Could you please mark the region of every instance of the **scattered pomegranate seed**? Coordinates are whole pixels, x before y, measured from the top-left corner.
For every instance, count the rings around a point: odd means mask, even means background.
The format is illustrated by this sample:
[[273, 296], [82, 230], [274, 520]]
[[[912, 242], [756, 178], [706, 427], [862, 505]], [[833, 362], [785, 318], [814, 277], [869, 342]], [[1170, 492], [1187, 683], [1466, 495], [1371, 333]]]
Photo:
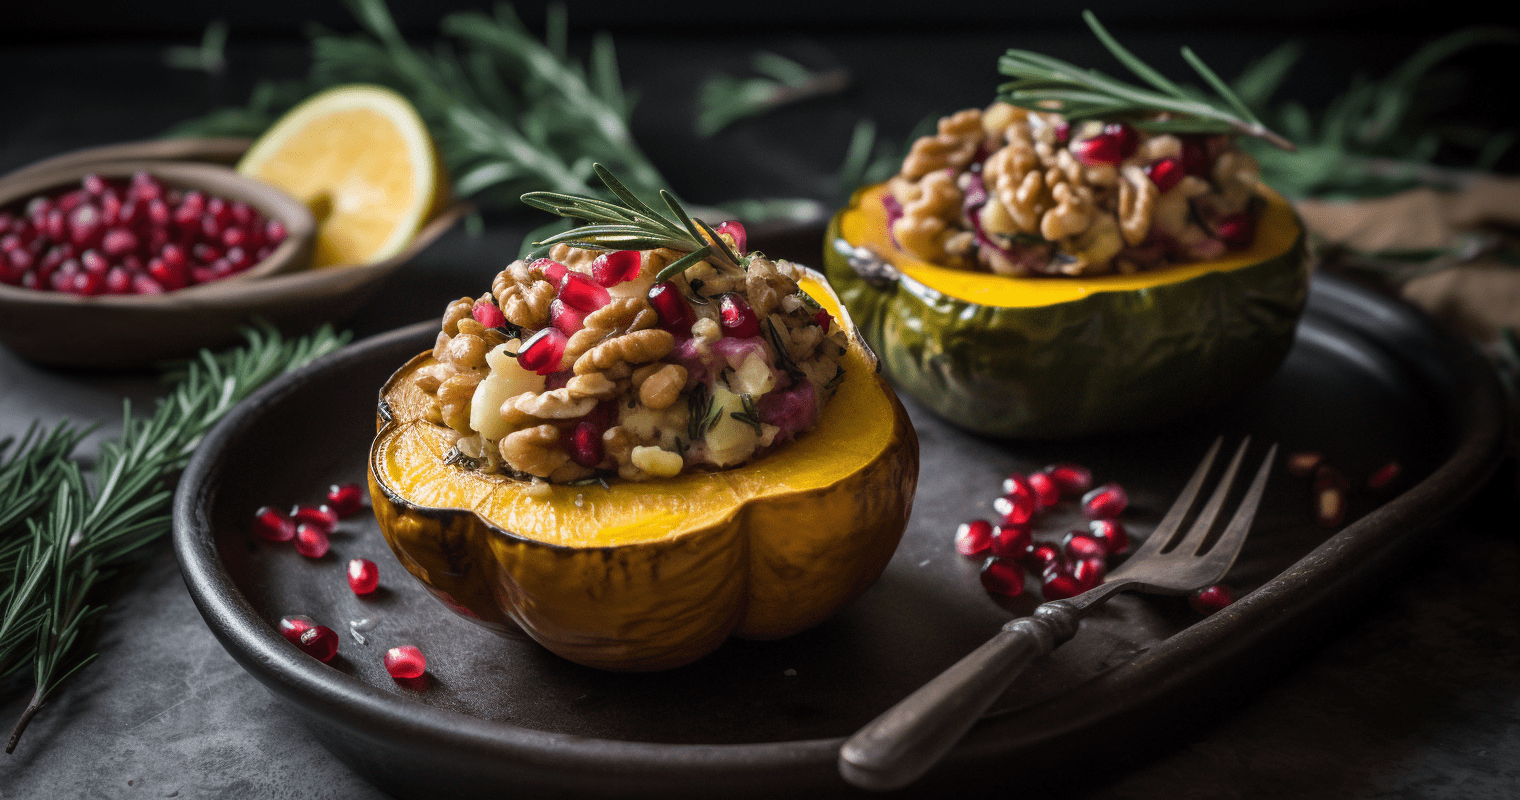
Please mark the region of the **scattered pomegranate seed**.
[[760, 320], [743, 296], [731, 291], [722, 295], [719, 300], [719, 320], [724, 336], [738, 338], [750, 338], [760, 335]]
[[324, 504], [319, 506], [301, 505], [293, 506], [289, 516], [298, 524], [310, 524], [320, 528], [325, 532], [331, 532], [339, 519], [339, 514], [331, 507]]
[[1231, 604], [1235, 600], [1229, 588], [1223, 585], [1213, 585], [1194, 592], [1189, 598], [1189, 604], [1198, 613], [1207, 615], [1218, 611]]
[[642, 253], [636, 250], [625, 250], [605, 253], [593, 260], [590, 268], [592, 279], [603, 287], [609, 287], [631, 280], [639, 275], [642, 262]]
[[297, 552], [308, 558], [317, 559], [326, 555], [330, 547], [330, 539], [327, 531], [320, 526], [309, 523], [302, 523], [297, 526], [294, 546]]
[[426, 670], [426, 658], [416, 646], [403, 645], [391, 648], [384, 654], [383, 663], [388, 673], [395, 679], [413, 679], [422, 676]]
[[309, 617], [302, 615], [291, 615], [280, 618], [278, 629], [285, 638], [293, 643], [298, 643], [301, 636], [304, 632], [315, 627], [315, 622]]
[[1055, 507], [1059, 502], [1061, 495], [1061, 488], [1052, 477], [1045, 473], [1037, 472], [1027, 476], [1026, 481], [1042, 508], [1047, 509]]
[[667, 281], [653, 285], [648, 294], [648, 300], [657, 313], [659, 320], [659, 327], [678, 336], [689, 336], [691, 327], [695, 320], [695, 314], [690, 305], [682, 295], [675, 283]]
[[1046, 506], [1040, 499], [1025, 475], [1018, 472], [1013, 472], [1003, 480], [1002, 488], [1005, 496], [1020, 495], [1029, 498], [1034, 504], [1036, 513], [1044, 510]]
[[1054, 567], [1058, 568], [1064, 561], [1064, 556], [1057, 546], [1048, 542], [1034, 542], [1028, 551], [1025, 562], [1033, 569], [1043, 572]]
[[1077, 159], [1088, 166], [1117, 165], [1124, 159], [1123, 144], [1118, 136], [1105, 133], [1090, 138], [1072, 143], [1070, 149]]
[[358, 511], [362, 506], [364, 490], [359, 483], [349, 483], [340, 485], [331, 485], [326, 495], [327, 505], [340, 519], [350, 516]]
[[518, 351], [517, 358], [519, 365], [540, 375], [547, 375], [557, 371], [568, 339], [565, 333], [554, 327], [545, 327], [529, 338]]
[[1170, 158], [1157, 162], [1146, 167], [1145, 171], [1160, 192], [1168, 191], [1177, 185], [1187, 175], [1180, 158]]
[[1063, 494], [1078, 495], [1088, 491], [1092, 485], [1092, 474], [1090, 470], [1079, 465], [1066, 463], [1053, 465], [1045, 468], [1044, 472], [1055, 482]]
[[954, 539], [954, 545], [957, 552], [965, 556], [976, 556], [988, 550], [991, 543], [994, 527], [989, 521], [977, 519], [960, 525], [957, 529]]
[[605, 428], [592, 421], [584, 420], [562, 433], [562, 448], [570, 454], [572, 460], [579, 465], [588, 468], [594, 468], [602, 462], [605, 454], [602, 437]]
[[1297, 452], [1289, 455], [1285, 462], [1285, 467], [1290, 474], [1300, 477], [1307, 477], [1313, 474], [1323, 462], [1323, 455], [1317, 452], [1308, 451], [1304, 452]]
[[1106, 561], [1101, 556], [1078, 559], [1072, 563], [1071, 576], [1084, 592], [1100, 584], [1106, 574]]
[[1025, 525], [1038, 513], [1037, 502], [1032, 493], [1027, 494], [1009, 494], [994, 500], [993, 505], [994, 510], [1001, 515], [1003, 525]]
[[254, 527], [255, 532], [260, 536], [271, 541], [281, 542], [290, 541], [296, 534], [296, 522], [288, 515], [270, 506], [265, 506], [260, 508], [255, 512]]
[[980, 580], [986, 591], [1007, 596], [1020, 596], [1024, 590], [1025, 577], [1023, 568], [1013, 560], [994, 556], [986, 559], [980, 572]]
[[586, 314], [565, 304], [562, 300], [557, 298], [550, 303], [549, 312], [549, 318], [552, 325], [568, 335], [573, 335], [584, 328], [584, 319]]
[[1122, 158], [1127, 158], [1135, 153], [1139, 145], [1139, 135], [1136, 129], [1124, 122], [1107, 123], [1103, 129], [1103, 134], [1114, 138], [1118, 141]]
[[737, 220], [731, 220], [720, 223], [714, 231], [721, 236], [726, 235], [733, 239], [733, 248], [738, 255], [744, 255], [747, 247], [747, 232], [743, 225]]
[[1384, 489], [1398, 478], [1401, 473], [1401, 465], [1396, 461], [1391, 461], [1373, 472], [1368, 478], [1367, 485], [1373, 489]]
[[476, 301], [472, 309], [472, 317], [483, 326], [487, 328], [496, 328], [505, 326], [506, 320], [501, 310], [491, 300], [481, 299]]
[[994, 528], [991, 532], [989, 550], [995, 556], [1021, 561], [1028, 558], [1030, 549], [1033, 544], [1032, 529], [1027, 525], [1002, 525]]
[[557, 287], [569, 269], [565, 265], [548, 258], [538, 258], [529, 265], [529, 270], [540, 270], [544, 275], [546, 280]]
[[1070, 531], [1063, 540], [1062, 548], [1068, 557], [1074, 561], [1091, 558], [1103, 558], [1107, 556], [1107, 550], [1103, 543], [1094, 537], [1080, 531]]
[[317, 625], [306, 630], [300, 634], [297, 644], [300, 649], [307, 654], [323, 662], [329, 661], [336, 655], [339, 644], [339, 638], [335, 631], [325, 626]]
[[366, 595], [372, 593], [377, 589], [379, 580], [378, 569], [375, 563], [367, 559], [358, 558], [349, 560], [347, 567], [347, 577], [350, 588], [356, 595]]
[[1218, 221], [1214, 231], [1215, 236], [1231, 249], [1242, 249], [1248, 247], [1254, 239], [1255, 233], [1256, 217], [1247, 211], [1242, 213], [1228, 216]]
[[1082, 585], [1072, 574], [1057, 570], [1049, 570], [1042, 576], [1042, 595], [1047, 600], [1066, 599], [1075, 596], [1085, 590]]
[[558, 297], [567, 305], [580, 311], [589, 313], [598, 309], [610, 302], [610, 295], [606, 289], [598, 284], [586, 275], [578, 272], [566, 272], [558, 284]]
[[1128, 496], [1118, 483], [1109, 483], [1091, 490], [1083, 497], [1081, 503], [1083, 513], [1091, 519], [1110, 519], [1116, 517], [1124, 511], [1128, 503]]
[[1337, 527], [1343, 522], [1345, 513], [1345, 491], [1338, 486], [1327, 486], [1315, 489], [1315, 509], [1316, 521], [1320, 526], [1330, 528]]
[[1100, 519], [1089, 522], [1089, 532], [1090, 536], [1103, 544], [1106, 554], [1110, 556], [1120, 555], [1128, 552], [1130, 545], [1130, 540], [1124, 525], [1115, 519]]

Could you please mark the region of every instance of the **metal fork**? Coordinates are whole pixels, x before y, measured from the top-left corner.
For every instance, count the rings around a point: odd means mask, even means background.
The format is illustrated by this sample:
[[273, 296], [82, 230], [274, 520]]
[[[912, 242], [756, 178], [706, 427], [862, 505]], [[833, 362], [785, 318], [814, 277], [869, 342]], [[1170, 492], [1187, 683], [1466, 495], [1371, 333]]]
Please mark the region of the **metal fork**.
[[1099, 586], [1071, 598], [1044, 603], [1030, 616], [1009, 622], [992, 639], [852, 735], [841, 748], [838, 765], [843, 778], [859, 787], [877, 790], [899, 789], [922, 775], [952, 748], [1026, 667], [1075, 635], [1080, 620], [1115, 594], [1127, 590], [1179, 595], [1220, 582], [1236, 559], [1256, 513], [1278, 448], [1273, 444], [1227, 527], [1207, 550], [1201, 550], [1222, 509], [1249, 444], [1249, 438], [1242, 442], [1208, 501], [1181, 542], [1172, 544], [1203, 486], [1223, 440], [1217, 438], [1183, 490], [1146, 542]]

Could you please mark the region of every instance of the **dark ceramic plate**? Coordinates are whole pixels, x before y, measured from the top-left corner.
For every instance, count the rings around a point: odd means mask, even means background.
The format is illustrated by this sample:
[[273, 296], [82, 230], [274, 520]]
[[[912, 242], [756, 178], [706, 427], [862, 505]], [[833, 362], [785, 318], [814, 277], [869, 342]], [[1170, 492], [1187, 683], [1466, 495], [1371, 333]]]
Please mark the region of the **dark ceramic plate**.
[[[1335, 532], [1314, 525], [1307, 483], [1279, 471], [1231, 581], [1245, 596], [1227, 610], [1202, 620], [1176, 598], [1121, 597], [1084, 622], [1078, 637], [1029, 671], [941, 765], [908, 791], [924, 793], [1006, 779], [1015, 764], [1021, 781], [1092, 762], [1091, 736], [1100, 723], [1106, 752], [1146, 753], [1143, 745], [1170, 742], [1256, 688], [1390, 575], [1487, 474], [1502, 453], [1504, 422], [1501, 397], [1491, 371], [1471, 349], [1438, 333], [1415, 311], [1341, 281], [1317, 280], [1295, 348], [1277, 376], [1242, 405], [1189, 424], [1134, 436], [1039, 444], [986, 442], [962, 433], [910, 405], [922, 444], [921, 480], [913, 519], [898, 552], [881, 581], [836, 618], [787, 641], [731, 642], [692, 666], [656, 674], [610, 674], [564, 662], [532, 643], [501, 639], [450, 613], [402, 571], [367, 513], [342, 522], [330, 554], [316, 562], [252, 536], [249, 521], [257, 506], [318, 502], [330, 482], [363, 481], [377, 389], [390, 372], [433, 341], [432, 325], [415, 326], [360, 343], [260, 391], [207, 437], [181, 480], [175, 504], [175, 544], [190, 591], [209, 625], [234, 658], [282, 699], [333, 753], [375, 784], [399, 796], [468, 796], [534, 792], [550, 794], [764, 796], [852, 792], [836, 774], [836, 748], [850, 733], [1038, 603], [1038, 593], [1000, 602], [980, 589], [976, 563], [955, 555], [950, 538], [958, 522], [991, 515], [990, 504], [1005, 473], [1065, 460], [1089, 464], [1099, 479], [1123, 482], [1133, 499], [1124, 520], [1141, 536], [1152, 527], [1210, 441], [1221, 433], [1322, 452], [1358, 487], [1376, 467], [1395, 459], [1405, 468], [1397, 487], [1383, 494], [1353, 488], [1349, 524]], [[307, 658], [275, 632], [278, 618], [303, 613], [341, 632], [341, 652], [329, 665]], [[385, 648], [417, 644], [428, 656], [429, 672], [418, 686], [399, 686], [382, 669]], [[345, 584], [344, 563], [363, 556], [379, 563], [383, 588], [372, 598], [358, 599]], [[1068, 507], [1040, 518], [1040, 536], [1057, 537], [1079, 521]], [[372, 620], [362, 644], [348, 634], [351, 620]]]

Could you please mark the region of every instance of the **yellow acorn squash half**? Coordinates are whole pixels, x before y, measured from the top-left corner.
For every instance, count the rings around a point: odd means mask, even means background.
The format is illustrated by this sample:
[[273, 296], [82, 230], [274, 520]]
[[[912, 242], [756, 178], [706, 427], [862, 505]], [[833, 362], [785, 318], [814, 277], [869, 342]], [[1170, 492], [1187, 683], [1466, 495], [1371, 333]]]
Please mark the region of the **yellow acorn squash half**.
[[825, 406], [817, 427], [762, 458], [732, 470], [641, 482], [552, 486], [542, 497], [529, 494], [523, 482], [444, 463], [453, 441], [447, 429], [424, 420], [425, 396], [413, 386], [412, 373], [433, 360], [421, 353], [395, 373], [381, 390], [379, 430], [368, 459], [371, 496], [380, 527], [401, 563], [452, 609], [506, 635], [523, 633], [570, 661], [611, 670], [657, 670], [686, 664], [717, 648], [730, 635], [759, 639], [787, 637], [829, 617], [871, 585], [884, 570], [905, 529], [917, 481], [919, 444], [901, 403], [877, 373], [876, 359], [817, 272], [802, 284], [851, 333], [843, 383]]
[[1149, 427], [1231, 400], [1268, 378], [1288, 352], [1307, 293], [1309, 265], [1303, 231], [1289, 203], [1274, 193], [1267, 193], [1252, 246], [1219, 259], [1127, 275], [1019, 278], [944, 268], [918, 259], [894, 246], [879, 185], [863, 189], [833, 218], [824, 244], [827, 275], [895, 384], [941, 416], [974, 432], [1003, 437], [1056, 438]]

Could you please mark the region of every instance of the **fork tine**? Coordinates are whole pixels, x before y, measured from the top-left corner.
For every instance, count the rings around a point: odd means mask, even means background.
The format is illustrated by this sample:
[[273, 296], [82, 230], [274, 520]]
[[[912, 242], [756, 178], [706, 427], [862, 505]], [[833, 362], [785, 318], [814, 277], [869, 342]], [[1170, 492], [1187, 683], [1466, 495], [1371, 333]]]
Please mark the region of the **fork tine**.
[[1195, 500], [1222, 444], [1223, 436], [1219, 436], [1213, 443], [1184, 488], [1152, 533], [1138, 550], [1130, 556], [1130, 560], [1137, 562], [1160, 551], [1175, 535], [1180, 528], [1182, 522]]
[[1270, 475], [1270, 471], [1278, 448], [1278, 444], [1273, 444], [1229, 524], [1204, 558], [1216, 576], [1210, 582], [1223, 578], [1238, 556], [1243, 541], [1250, 530]]
[[1213, 493], [1186, 536], [1175, 549], [1185, 555], [1193, 555], [1200, 551], [1202, 545], [1220, 514], [1234, 481], [1250, 442], [1248, 435], [1241, 443], [1217, 485]]

